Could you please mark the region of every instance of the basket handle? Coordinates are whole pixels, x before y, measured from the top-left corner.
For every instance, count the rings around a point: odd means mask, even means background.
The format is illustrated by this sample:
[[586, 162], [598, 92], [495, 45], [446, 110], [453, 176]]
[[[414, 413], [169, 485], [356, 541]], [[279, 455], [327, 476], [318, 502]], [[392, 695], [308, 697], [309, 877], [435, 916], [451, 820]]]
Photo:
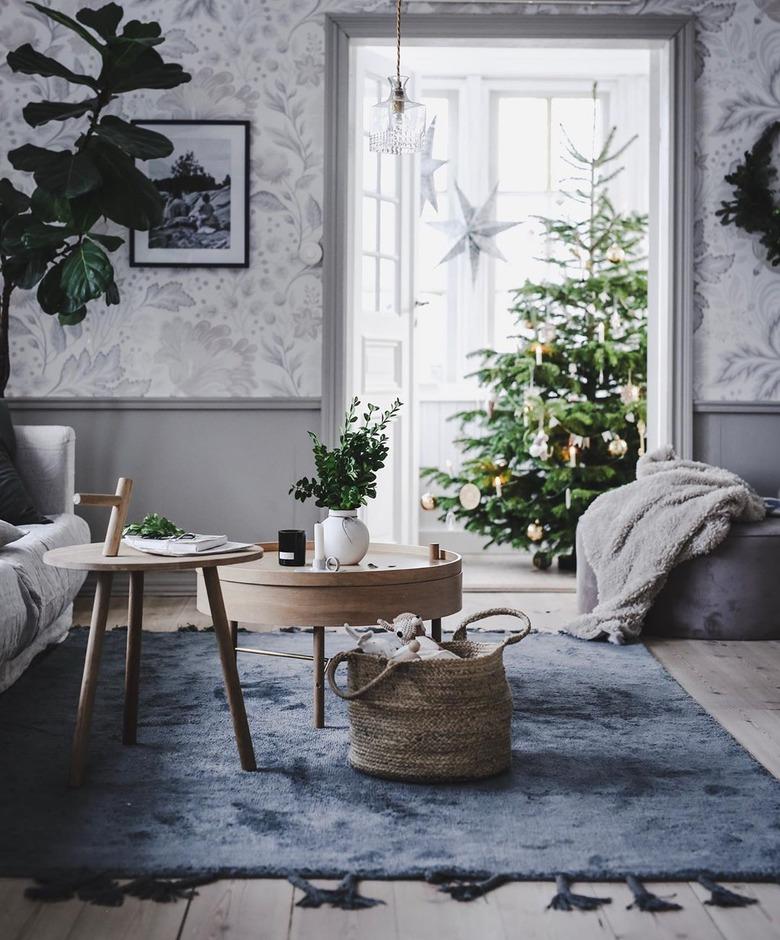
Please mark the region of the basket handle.
[[346, 692], [339, 688], [335, 679], [335, 672], [340, 663], [346, 660], [354, 651], [341, 651], [329, 660], [326, 671], [326, 675], [331, 688], [336, 695], [345, 700], [353, 700], [359, 698], [387, 677], [401, 663], [389, 661], [385, 669], [366, 684], [362, 689]]
[[518, 609], [503, 607], [497, 607], [475, 613], [463, 620], [453, 635], [453, 641], [462, 641], [467, 639], [467, 627], [477, 621], [498, 615], [507, 615], [516, 617], [524, 621], [524, 625], [519, 632], [509, 635], [498, 647], [502, 648], [519, 642], [531, 631], [531, 622], [527, 615]]

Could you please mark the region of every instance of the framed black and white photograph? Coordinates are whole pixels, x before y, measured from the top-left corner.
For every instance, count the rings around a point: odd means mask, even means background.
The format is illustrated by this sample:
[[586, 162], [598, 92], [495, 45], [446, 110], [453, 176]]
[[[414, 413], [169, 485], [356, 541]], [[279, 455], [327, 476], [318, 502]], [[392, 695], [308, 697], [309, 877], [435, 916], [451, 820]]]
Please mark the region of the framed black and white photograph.
[[175, 148], [169, 157], [143, 161], [142, 167], [160, 191], [165, 203], [162, 224], [147, 232], [132, 230], [130, 241], [130, 265], [135, 266], [192, 266], [247, 267], [249, 262], [249, 121], [233, 121], [135, 120], [135, 124], [158, 131], [170, 139]]

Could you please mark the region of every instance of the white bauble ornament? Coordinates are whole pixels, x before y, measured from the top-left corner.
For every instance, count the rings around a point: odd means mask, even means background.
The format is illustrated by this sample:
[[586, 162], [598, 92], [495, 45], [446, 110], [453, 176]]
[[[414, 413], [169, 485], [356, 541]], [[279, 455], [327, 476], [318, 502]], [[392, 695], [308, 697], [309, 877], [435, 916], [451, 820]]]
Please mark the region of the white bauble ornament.
[[431, 492], [426, 492], [421, 495], [420, 500], [420, 504], [423, 510], [427, 511], [431, 511], [436, 509], [438, 502], [436, 497]]
[[471, 483], [465, 483], [459, 492], [459, 500], [462, 507], [469, 511], [476, 509], [479, 505], [481, 500], [481, 492], [475, 484]]
[[616, 436], [609, 442], [608, 447], [609, 454], [612, 456], [622, 458], [627, 453], [628, 447], [627, 442], [623, 439]]
[[530, 541], [535, 542], [540, 542], [544, 536], [544, 530], [539, 520], [537, 520], [527, 526], [526, 534]]
[[606, 259], [613, 264], [618, 264], [625, 260], [625, 252], [623, 248], [615, 242], [608, 249], [606, 253]]
[[548, 445], [549, 437], [543, 430], [538, 431], [529, 447], [529, 455], [535, 458], [545, 460], [549, 458], [550, 454]]

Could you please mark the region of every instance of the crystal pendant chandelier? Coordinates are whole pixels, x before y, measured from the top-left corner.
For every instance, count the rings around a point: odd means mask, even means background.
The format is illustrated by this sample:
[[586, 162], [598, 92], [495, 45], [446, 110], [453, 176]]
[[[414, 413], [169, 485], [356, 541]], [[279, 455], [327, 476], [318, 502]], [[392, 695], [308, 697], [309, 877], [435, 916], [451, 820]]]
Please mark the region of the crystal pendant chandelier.
[[401, 76], [400, 65], [401, 27], [401, 0], [397, 0], [396, 11], [396, 75], [388, 77], [390, 88], [388, 98], [374, 105], [371, 111], [369, 131], [369, 149], [373, 152], [393, 154], [416, 153], [422, 152], [426, 126], [426, 111], [424, 106], [411, 100], [406, 93], [407, 76]]

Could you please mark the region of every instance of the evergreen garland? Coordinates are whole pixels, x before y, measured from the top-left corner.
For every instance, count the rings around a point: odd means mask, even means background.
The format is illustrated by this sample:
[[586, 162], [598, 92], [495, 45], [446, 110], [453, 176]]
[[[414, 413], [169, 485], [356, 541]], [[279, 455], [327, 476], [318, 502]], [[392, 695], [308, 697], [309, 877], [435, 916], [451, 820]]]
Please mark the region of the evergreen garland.
[[[632, 141], [614, 151], [614, 127], [600, 151], [587, 158], [568, 140], [569, 161], [577, 173], [575, 190], [564, 195], [579, 209], [574, 220], [540, 218], [553, 254], [549, 263], [559, 271], [558, 277], [536, 283], [528, 281], [515, 292], [514, 314], [518, 323], [517, 351], [506, 353], [484, 348], [472, 354], [482, 361], [474, 374], [490, 396], [488, 406], [461, 412], [452, 417], [460, 422], [458, 442], [464, 456], [462, 468], [455, 473], [427, 467], [422, 474], [445, 491], [436, 501], [443, 519], [452, 512], [470, 531], [489, 537], [488, 545], [506, 543], [535, 552], [534, 564], [546, 568], [554, 556], [572, 553], [577, 519], [598, 494], [634, 479], [637, 456], [643, 452], [646, 415], [647, 309], [647, 270], [643, 252], [648, 220], [642, 214], [617, 214], [607, 194], [607, 185], [621, 170], [613, 165]], [[478, 507], [469, 509], [461, 504], [458, 493], [465, 483], [476, 485], [482, 495]]]
[[780, 129], [780, 122], [774, 122], [765, 129], [752, 149], [745, 153], [744, 161], [724, 179], [734, 187], [734, 198], [730, 201], [724, 201], [716, 214], [724, 225], [733, 224], [752, 234], [761, 232], [760, 243], [767, 249], [767, 258], [773, 267], [780, 264], [780, 209], [775, 198], [774, 183], [777, 177], [777, 170], [772, 162], [774, 144]]

